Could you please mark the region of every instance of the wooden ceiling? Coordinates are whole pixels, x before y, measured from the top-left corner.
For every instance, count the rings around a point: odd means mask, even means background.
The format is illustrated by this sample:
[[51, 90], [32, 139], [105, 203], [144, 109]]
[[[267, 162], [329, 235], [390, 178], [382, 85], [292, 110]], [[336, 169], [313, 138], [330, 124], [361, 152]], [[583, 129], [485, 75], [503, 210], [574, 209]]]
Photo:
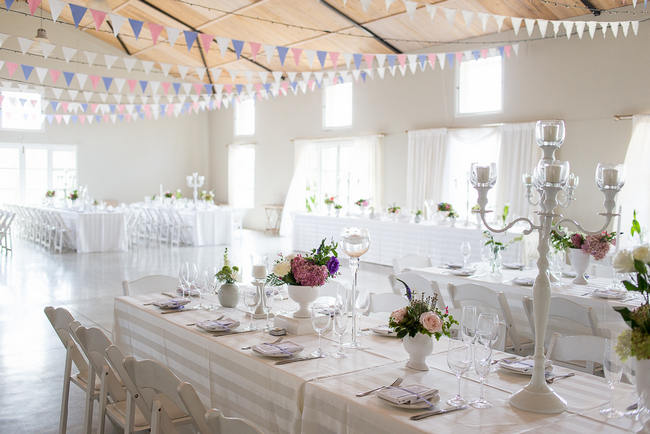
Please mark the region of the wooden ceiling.
[[[126, 17], [173, 27], [237, 39], [307, 49], [378, 53], [412, 52], [437, 45], [497, 32], [496, 23], [490, 19], [485, 33], [478, 18], [467, 28], [461, 15], [457, 12], [455, 25], [451, 25], [439, 9], [433, 23], [425, 9], [424, 2], [420, 2], [412, 20], [408, 15], [401, 0], [394, 1], [387, 12], [384, 0], [373, 0], [365, 12], [359, 0], [349, 0], [344, 8], [342, 0], [74, 0], [77, 4], [113, 12]], [[188, 53], [182, 33], [172, 48], [167, 42], [165, 30], [161, 34], [157, 45], [153, 45], [147, 25], [143, 27], [140, 38], [136, 39], [128, 23], [121, 26], [119, 39], [114, 37], [108, 21], [104, 22], [99, 31], [95, 30], [91, 15], [87, 13], [79, 26], [82, 30], [142, 60], [209, 68], [217, 66], [237, 70], [282, 70], [277, 53], [268, 64], [262, 49], [254, 62], [251, 57], [250, 48], [246, 43], [239, 61], [232, 49], [222, 57], [215, 41], [207, 54], [197, 41]], [[560, 4], [577, 5], [577, 7], [555, 6], [553, 2], [541, 0], [429, 0], [429, 3], [444, 7], [528, 18], [563, 19], [590, 14], [587, 6], [600, 10], [606, 10], [631, 4], [632, 0], [556, 0]], [[290, 53], [286, 61], [287, 69], [303, 71], [310, 69], [304, 54], [298, 67]], [[59, 21], [73, 22], [69, 8], [65, 7], [60, 16]], [[505, 20], [503, 30], [511, 29], [510, 20]], [[204, 82], [213, 82], [209, 71], [204, 78]], [[230, 77], [223, 73], [219, 81], [230, 81]], [[49, 1], [43, 0], [43, 8], [49, 11]], [[619, 16], [613, 16], [608, 20], [620, 20]], [[333, 65], [328, 57], [326, 68]], [[321, 67], [316, 60], [312, 68]]]

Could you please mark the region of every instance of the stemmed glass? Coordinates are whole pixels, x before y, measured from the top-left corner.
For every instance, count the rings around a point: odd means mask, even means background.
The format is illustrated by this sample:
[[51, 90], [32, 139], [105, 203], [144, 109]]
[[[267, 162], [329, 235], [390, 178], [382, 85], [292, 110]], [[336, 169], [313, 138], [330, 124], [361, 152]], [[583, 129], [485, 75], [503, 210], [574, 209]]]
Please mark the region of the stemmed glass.
[[499, 328], [499, 319], [497, 314], [493, 313], [480, 313], [476, 325], [476, 336], [480, 344], [493, 348], [494, 343], [498, 340], [499, 334], [498, 332]]
[[471, 254], [471, 245], [469, 241], [465, 241], [461, 243], [460, 250], [461, 254], [463, 258], [463, 268], [467, 268]]
[[275, 297], [275, 290], [272, 286], [268, 288], [263, 288], [262, 293], [264, 294], [263, 301], [263, 309], [266, 315], [266, 322], [265, 326], [264, 331], [271, 331], [270, 319], [270, 315], [273, 305]]
[[188, 285], [189, 275], [189, 264], [190, 263], [186, 262], [181, 265], [179, 272], [179, 282], [181, 289], [183, 298], [189, 297], [188, 291], [189, 291]]
[[623, 370], [623, 365], [610, 340], [607, 338], [605, 345], [603, 370], [609, 386], [610, 392], [610, 398], [607, 407], [601, 410], [600, 413], [610, 418], [620, 417], [622, 413], [613, 407], [613, 402], [615, 385], [620, 382]]
[[[624, 364], [624, 372], [629, 381], [632, 385], [636, 385], [636, 372], [637, 366], [636, 359], [630, 356]], [[624, 415], [633, 419], [636, 421], [641, 411], [642, 405], [641, 399], [637, 394], [636, 408], [634, 408], [625, 412]]]
[[348, 311], [347, 313], [344, 287], [341, 286], [338, 294], [337, 295], [333, 317], [333, 329], [334, 333], [338, 338], [338, 342], [339, 344], [337, 352], [333, 353], [332, 357], [337, 358], [342, 358], [347, 357], [343, 350], [343, 337], [347, 331], [349, 322]]
[[474, 342], [476, 333], [477, 310], [476, 306], [463, 306], [462, 311], [460, 327], [461, 331], [461, 337], [463, 342], [470, 344]]
[[458, 385], [458, 390], [456, 396], [448, 400], [446, 404], [453, 406], [459, 406], [464, 405], [466, 401], [461, 395], [461, 378], [464, 373], [468, 371], [472, 364], [472, 354], [471, 345], [468, 343], [449, 340], [449, 349], [447, 353], [447, 361], [448, 367], [456, 374]]
[[256, 330], [256, 327], [254, 325], [253, 318], [255, 310], [260, 301], [258, 289], [253, 289], [249, 288], [244, 291], [244, 303], [247, 307], [250, 315], [249, 324], [248, 330]]
[[318, 336], [318, 349], [311, 353], [311, 356], [316, 357], [323, 357], [327, 355], [322, 349], [321, 342], [321, 334], [330, 327], [332, 319], [330, 306], [323, 303], [314, 303], [311, 307], [311, 317], [312, 325]]
[[485, 399], [485, 381], [491, 369], [492, 349], [489, 345], [479, 344], [474, 346], [473, 352], [474, 354], [474, 368], [480, 379], [481, 386], [480, 389], [480, 398], [469, 403], [473, 408], [487, 408], [492, 407], [491, 403]]
[[364, 228], [349, 227], [344, 229], [341, 242], [343, 250], [349, 257], [350, 267], [353, 275], [352, 288], [352, 329], [351, 333], [352, 337], [350, 348], [360, 348], [360, 343], [358, 339], [358, 328], [359, 330], [358, 317], [359, 313], [357, 308], [358, 274], [360, 257], [367, 252], [370, 246], [370, 238], [368, 230]]

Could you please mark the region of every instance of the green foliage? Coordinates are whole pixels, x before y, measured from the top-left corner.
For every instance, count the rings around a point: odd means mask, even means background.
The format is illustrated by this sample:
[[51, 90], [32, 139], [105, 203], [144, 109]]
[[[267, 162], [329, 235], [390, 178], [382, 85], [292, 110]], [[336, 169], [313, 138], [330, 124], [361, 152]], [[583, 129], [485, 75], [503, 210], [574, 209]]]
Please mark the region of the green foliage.
[[423, 211], [419, 209], [418, 209], [415, 214], [417, 216], [421, 216], [423, 213]]
[[633, 212], [633, 218], [631, 227], [630, 231], [630, 235], [633, 237], [635, 233], [639, 234], [640, 237], [641, 235], [641, 228], [640, 223], [637, 219], [637, 214], [635, 209]]
[[[314, 194], [309, 194], [305, 199], [305, 206], [308, 213], [312, 213], [315, 209], [316, 205], [316, 195]], [[308, 193], [311, 191], [311, 187], [309, 185], [305, 188]]]
[[337, 249], [338, 247], [338, 243], [336, 243], [332, 240], [329, 244], [325, 244], [326, 239], [325, 238], [321, 240], [320, 246], [317, 249], [313, 249], [308, 256], [305, 256], [305, 260], [306, 259], [313, 263], [317, 265], [326, 265], [332, 256], [338, 257]]
[[[562, 235], [555, 229], [551, 231], [550, 237], [550, 241], [553, 248], [557, 251], [565, 251], [572, 247], [572, 243], [568, 234]], [[559, 230], [562, 230], [561, 227], [558, 227]]]
[[236, 282], [239, 271], [239, 266], [231, 266], [228, 256], [228, 250], [226, 247], [224, 254], [224, 266], [215, 275], [216, 279], [221, 282], [224, 283], [232, 284]]
[[502, 222], [505, 226], [509, 212], [509, 205], [505, 205], [503, 209], [502, 215], [501, 216]]
[[515, 237], [506, 243], [501, 242], [494, 239], [494, 237], [491, 232], [486, 230], [482, 232], [486, 240], [484, 245], [489, 247], [495, 255], [499, 252], [504, 251], [508, 247], [514, 243], [522, 240], [524, 236], [520, 235]]
[[619, 307], [614, 308], [622, 317], [631, 328], [620, 334], [617, 342], [616, 351], [624, 362], [629, 357], [635, 357], [640, 360], [650, 359], [650, 305], [645, 304], [631, 312], [628, 308]]

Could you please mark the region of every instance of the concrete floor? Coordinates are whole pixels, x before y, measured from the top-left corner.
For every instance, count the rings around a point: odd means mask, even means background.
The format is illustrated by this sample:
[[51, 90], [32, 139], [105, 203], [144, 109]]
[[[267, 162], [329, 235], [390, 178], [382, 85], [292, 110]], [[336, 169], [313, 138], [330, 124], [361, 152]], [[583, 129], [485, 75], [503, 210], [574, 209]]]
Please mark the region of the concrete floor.
[[[178, 275], [179, 265], [186, 261], [197, 263], [201, 267], [220, 266], [225, 246], [191, 247], [142, 246], [128, 252], [81, 254], [74, 253], [54, 254], [14, 237], [14, 252], [0, 255], [0, 433], [55, 433], [58, 428], [65, 350], [42, 311], [45, 306], [65, 307], [83, 324], [101, 327], [109, 336], [112, 330], [114, 297], [121, 295], [121, 281], [152, 274]], [[251, 253], [272, 255], [279, 251], [289, 252], [291, 248], [289, 239], [268, 236], [260, 232], [244, 230], [236, 234], [229, 249], [233, 263], [249, 264]], [[360, 284], [375, 292], [390, 291], [387, 277], [391, 270], [386, 267], [361, 264]], [[69, 404], [68, 433], [82, 433], [83, 409], [83, 396], [80, 390], [72, 384]], [[349, 281], [349, 269], [342, 267], [342, 281]]]

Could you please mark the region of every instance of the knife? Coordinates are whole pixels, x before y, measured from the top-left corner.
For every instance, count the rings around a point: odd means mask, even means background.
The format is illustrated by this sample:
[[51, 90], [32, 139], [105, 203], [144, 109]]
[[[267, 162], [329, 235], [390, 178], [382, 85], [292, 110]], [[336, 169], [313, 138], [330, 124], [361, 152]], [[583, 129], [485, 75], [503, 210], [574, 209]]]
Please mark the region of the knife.
[[242, 330], [222, 331], [218, 331], [210, 332], [213, 336], [218, 337], [223, 336], [236, 334], [253, 332], [256, 331], [260, 331], [256, 329], [252, 330]]
[[290, 363], [304, 361], [322, 358], [325, 356], [310, 356], [308, 357], [302, 357], [290, 359], [282, 360], [275, 363], [275, 365], [282, 365]]
[[453, 412], [455, 411], [467, 409], [468, 408], [469, 407], [466, 405], [444, 409], [433, 410], [418, 414], [410, 417], [411, 420], [420, 420], [431, 416]]

